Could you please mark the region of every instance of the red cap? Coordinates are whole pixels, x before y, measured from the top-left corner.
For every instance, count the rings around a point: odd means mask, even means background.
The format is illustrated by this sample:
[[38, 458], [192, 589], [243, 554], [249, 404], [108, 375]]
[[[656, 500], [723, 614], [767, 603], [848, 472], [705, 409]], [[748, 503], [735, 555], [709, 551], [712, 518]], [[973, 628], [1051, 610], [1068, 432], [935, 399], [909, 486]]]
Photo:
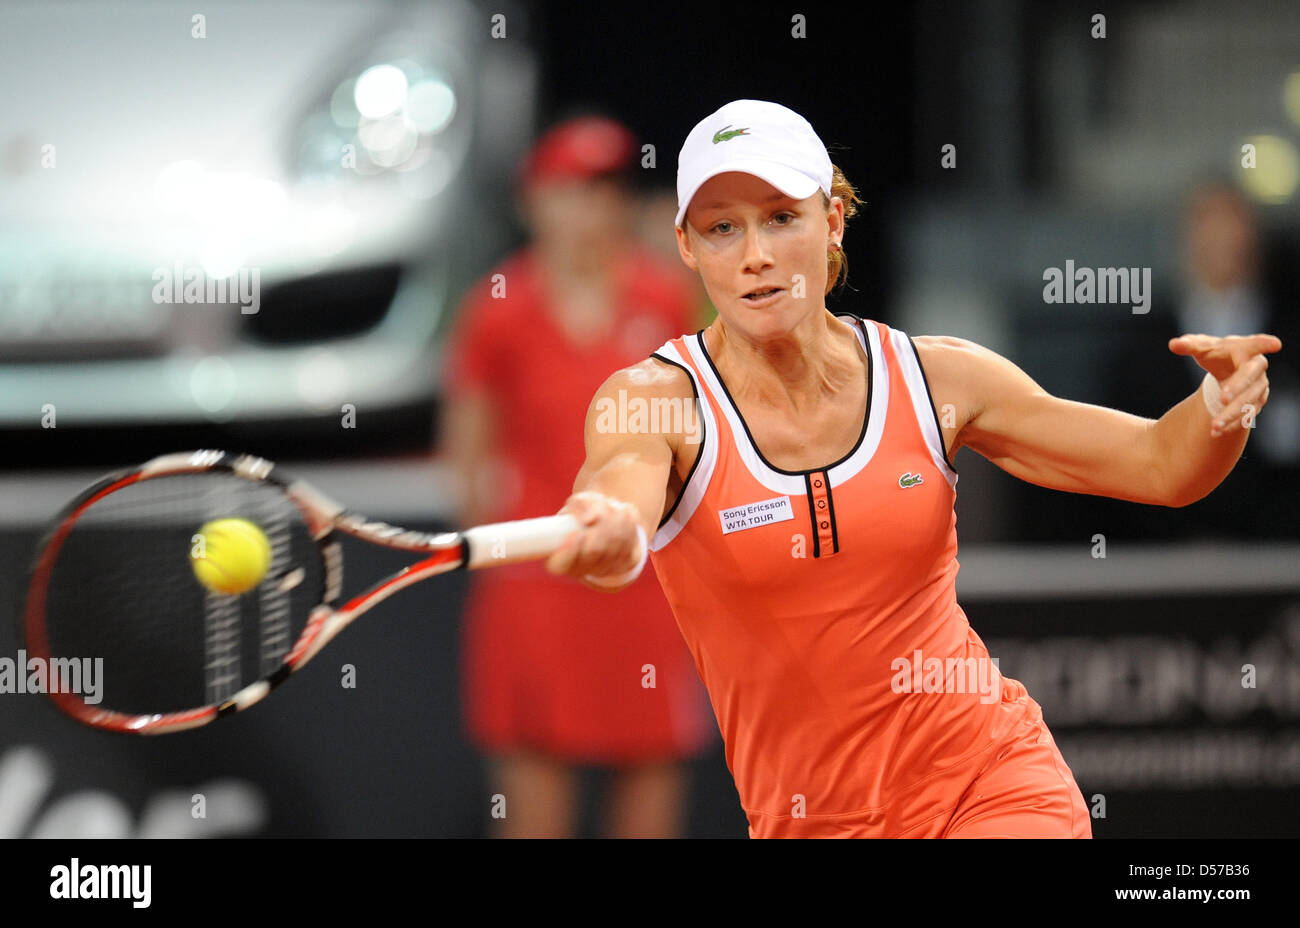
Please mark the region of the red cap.
[[565, 121], [548, 130], [538, 141], [524, 162], [521, 173], [522, 185], [527, 188], [546, 181], [562, 179], [584, 179], [620, 171], [630, 166], [637, 149], [636, 140], [629, 130], [617, 122], [603, 117], [580, 117]]

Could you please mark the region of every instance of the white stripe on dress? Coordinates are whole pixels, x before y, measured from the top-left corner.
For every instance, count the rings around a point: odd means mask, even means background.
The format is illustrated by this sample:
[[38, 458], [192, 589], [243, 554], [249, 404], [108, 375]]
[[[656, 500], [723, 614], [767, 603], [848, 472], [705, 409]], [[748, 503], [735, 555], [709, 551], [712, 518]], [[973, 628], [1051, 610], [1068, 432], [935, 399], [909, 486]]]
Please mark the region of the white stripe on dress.
[[936, 412], [919, 364], [919, 358], [906, 332], [890, 327], [890, 337], [911, 398], [914, 412], [932, 459], [951, 487], [955, 488], [958, 476], [945, 461], [943, 439], [935, 419]]
[[691, 377], [698, 399], [697, 408], [703, 422], [703, 442], [699, 450], [699, 459], [690, 475], [690, 479], [668, 521], [658, 528], [649, 546], [651, 551], [658, 551], [671, 542], [684, 527], [696, 510], [708, 487], [717, 461], [718, 429], [710, 404], [695, 373], [671, 342], [666, 342], [656, 353], [682, 366]]

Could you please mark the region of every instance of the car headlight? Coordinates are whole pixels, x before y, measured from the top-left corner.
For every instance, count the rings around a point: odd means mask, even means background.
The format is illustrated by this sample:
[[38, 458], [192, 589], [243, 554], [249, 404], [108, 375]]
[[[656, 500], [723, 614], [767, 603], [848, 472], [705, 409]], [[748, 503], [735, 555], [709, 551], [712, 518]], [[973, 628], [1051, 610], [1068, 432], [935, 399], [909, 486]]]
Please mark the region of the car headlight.
[[355, 71], [334, 86], [325, 101], [305, 118], [298, 134], [295, 169], [303, 181], [328, 183], [388, 174], [398, 174], [403, 191], [420, 198], [434, 195], [442, 189], [459, 166], [468, 142], [468, 116], [461, 104], [453, 69], [432, 64], [431, 55], [388, 58]]

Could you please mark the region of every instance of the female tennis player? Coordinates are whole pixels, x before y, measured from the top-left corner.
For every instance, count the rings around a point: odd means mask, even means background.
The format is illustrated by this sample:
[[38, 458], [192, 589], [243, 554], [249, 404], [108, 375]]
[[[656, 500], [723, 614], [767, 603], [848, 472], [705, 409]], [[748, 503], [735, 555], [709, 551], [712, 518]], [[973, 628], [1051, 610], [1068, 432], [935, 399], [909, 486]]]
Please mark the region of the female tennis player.
[[[1001, 676], [956, 600], [955, 451], [967, 445], [1018, 478], [1050, 488], [1168, 506], [1188, 506], [1220, 484], [1243, 451], [1248, 416], [1267, 401], [1266, 354], [1282, 348], [1276, 336], [1171, 339], [1170, 350], [1193, 356], [1208, 373], [1201, 388], [1155, 420], [1050, 396], [1012, 362], [972, 342], [953, 337], [915, 337], [857, 315], [829, 313], [824, 298], [844, 270], [841, 242], [857, 198], [806, 119], [777, 104], [742, 99], [724, 106], [692, 129], [679, 156], [677, 236], [681, 257], [702, 279], [719, 313], [708, 329], [668, 341], [650, 359], [612, 374], [595, 396], [586, 425], [587, 456], [566, 506], [584, 525], [549, 559], [547, 568], [611, 590], [631, 581], [644, 565], [647, 550], [710, 696], [752, 837], [808, 836], [1091, 837], [1089, 810], [1034, 701], [1018, 681]], [[620, 395], [631, 412], [640, 404], [661, 414], [613, 422], [607, 413]], [[674, 409], [698, 410], [699, 424], [672, 421]]]

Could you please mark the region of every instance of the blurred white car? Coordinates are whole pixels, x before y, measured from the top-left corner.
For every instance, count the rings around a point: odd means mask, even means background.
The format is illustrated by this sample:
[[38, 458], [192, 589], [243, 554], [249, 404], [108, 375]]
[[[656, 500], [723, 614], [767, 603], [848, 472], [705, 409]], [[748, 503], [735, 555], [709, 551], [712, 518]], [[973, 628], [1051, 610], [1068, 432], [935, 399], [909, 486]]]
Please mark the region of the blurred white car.
[[[436, 381], [436, 335], [463, 288], [509, 244], [510, 222], [485, 222], [483, 216], [511, 214], [511, 171], [534, 131], [536, 66], [509, 5], [427, 2], [211, 2], [193, 6], [148, 2], [0, 4], [0, 388], [0, 429], [70, 428], [336, 419], [349, 403], [358, 417], [432, 401]], [[505, 16], [506, 38], [492, 38], [494, 14]]]

